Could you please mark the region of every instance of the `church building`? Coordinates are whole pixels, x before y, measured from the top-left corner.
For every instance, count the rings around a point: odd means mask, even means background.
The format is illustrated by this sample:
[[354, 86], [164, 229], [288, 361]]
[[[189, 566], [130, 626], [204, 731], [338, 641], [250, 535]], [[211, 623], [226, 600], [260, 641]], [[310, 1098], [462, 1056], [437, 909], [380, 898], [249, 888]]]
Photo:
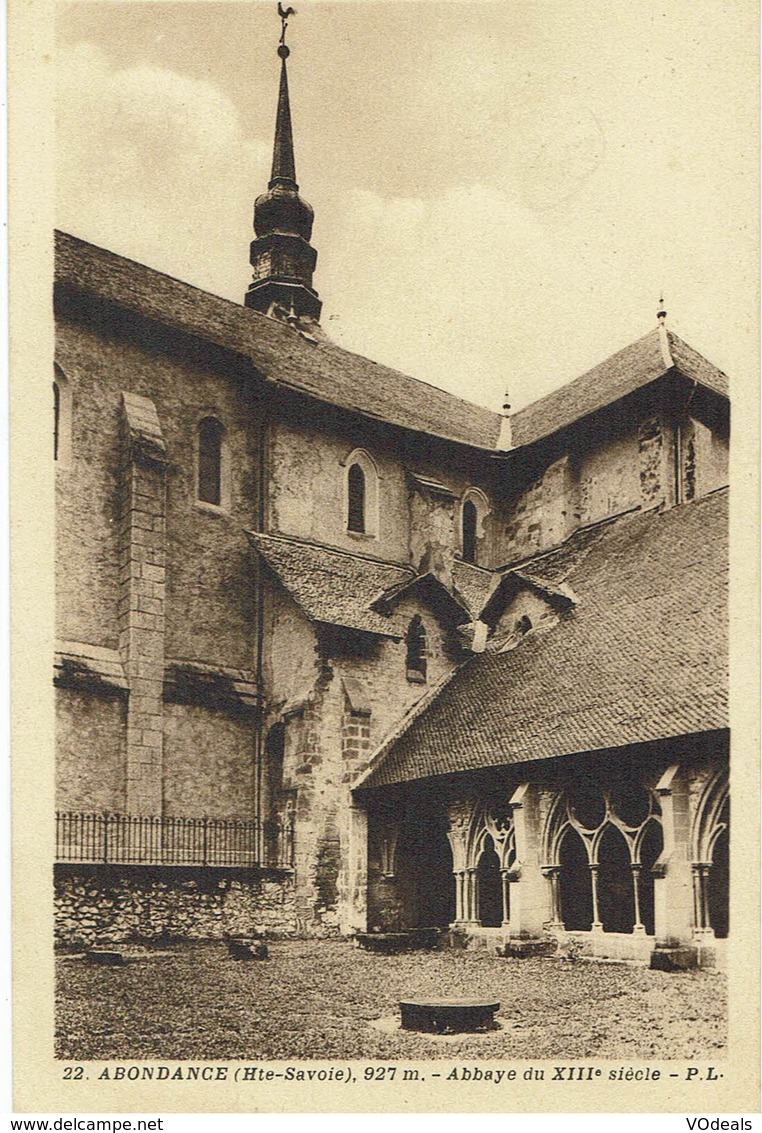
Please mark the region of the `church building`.
[[569, 945], [602, 957], [721, 965], [728, 931], [727, 505], [729, 409], [727, 377], [669, 329], [664, 309], [642, 337], [562, 388], [517, 412], [494, 413], [336, 346], [321, 327], [312, 210], [297, 185], [287, 77], [288, 48], [282, 42], [272, 178], [255, 203], [251, 283], [242, 304], [232, 303], [65, 233], [57, 234], [55, 405], [57, 619], [54, 679], [57, 705], [56, 934], [63, 946], [143, 939], [220, 938], [260, 928], [275, 936], [357, 934], [438, 927], [444, 940], [510, 951]]

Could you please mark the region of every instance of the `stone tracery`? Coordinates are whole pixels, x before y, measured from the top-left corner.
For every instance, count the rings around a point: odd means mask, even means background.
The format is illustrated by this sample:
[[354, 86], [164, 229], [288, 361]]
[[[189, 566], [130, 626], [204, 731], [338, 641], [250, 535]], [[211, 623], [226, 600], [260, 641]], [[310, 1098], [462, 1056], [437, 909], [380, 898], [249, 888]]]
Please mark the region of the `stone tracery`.
[[661, 848], [661, 813], [655, 793], [641, 784], [623, 782], [608, 789], [559, 793], [549, 815], [545, 841], [545, 874], [551, 883], [553, 922], [568, 929], [653, 934], [653, 868]]

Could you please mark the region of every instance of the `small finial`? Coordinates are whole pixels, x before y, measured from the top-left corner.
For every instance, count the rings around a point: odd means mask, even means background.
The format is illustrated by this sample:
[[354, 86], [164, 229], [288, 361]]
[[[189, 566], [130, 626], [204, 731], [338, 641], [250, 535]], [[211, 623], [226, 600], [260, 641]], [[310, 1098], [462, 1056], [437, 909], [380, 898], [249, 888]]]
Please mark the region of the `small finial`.
[[660, 324], [664, 324], [667, 316], [667, 312], [664, 305], [664, 296], [662, 291], [659, 300], [659, 308], [657, 311], [657, 318]]
[[512, 449], [512, 431], [511, 408], [509, 392], [506, 390], [504, 394], [502, 405], [500, 427], [496, 448], [501, 451], [506, 451]]
[[285, 38], [289, 17], [296, 14], [294, 7], [283, 8], [282, 3], [278, 0], [278, 14], [282, 22], [281, 35], [278, 48], [278, 56], [284, 60], [289, 57], [290, 51], [285, 43]]

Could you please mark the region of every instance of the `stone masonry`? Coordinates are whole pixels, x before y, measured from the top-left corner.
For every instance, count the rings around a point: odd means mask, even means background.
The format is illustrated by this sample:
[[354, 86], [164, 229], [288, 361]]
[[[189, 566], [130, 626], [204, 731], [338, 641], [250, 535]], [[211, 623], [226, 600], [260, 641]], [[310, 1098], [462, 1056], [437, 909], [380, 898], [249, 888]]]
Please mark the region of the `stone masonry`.
[[154, 403], [148, 398], [124, 391], [124, 458], [121, 487], [119, 647], [130, 691], [127, 724], [127, 810], [133, 814], [161, 814], [162, 807], [163, 693], [165, 630], [166, 449]]

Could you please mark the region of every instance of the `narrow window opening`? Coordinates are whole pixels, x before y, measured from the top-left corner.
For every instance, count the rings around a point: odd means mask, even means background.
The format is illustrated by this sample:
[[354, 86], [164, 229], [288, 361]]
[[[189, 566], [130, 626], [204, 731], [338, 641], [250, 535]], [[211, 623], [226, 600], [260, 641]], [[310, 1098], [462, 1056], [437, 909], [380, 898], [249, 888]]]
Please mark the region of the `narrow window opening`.
[[406, 637], [406, 662], [407, 676], [409, 680], [422, 683], [427, 680], [427, 642], [425, 625], [419, 615], [415, 615], [409, 625]]
[[360, 465], [356, 463], [351, 465], [348, 472], [348, 530], [353, 532], [362, 534], [366, 532], [365, 513], [366, 509], [365, 502], [366, 492], [365, 475]]
[[224, 429], [220, 421], [213, 417], [207, 417], [200, 422], [198, 430], [199, 437], [198, 456], [198, 501], [220, 506], [221, 502], [222, 472], [222, 446]]
[[54, 407], [54, 460], [58, 461], [59, 453], [60, 424], [61, 408], [61, 397], [60, 388], [58, 382], [53, 381]]
[[462, 554], [465, 561], [471, 563], [476, 563], [477, 508], [471, 500], [466, 500], [463, 505], [462, 512]]

